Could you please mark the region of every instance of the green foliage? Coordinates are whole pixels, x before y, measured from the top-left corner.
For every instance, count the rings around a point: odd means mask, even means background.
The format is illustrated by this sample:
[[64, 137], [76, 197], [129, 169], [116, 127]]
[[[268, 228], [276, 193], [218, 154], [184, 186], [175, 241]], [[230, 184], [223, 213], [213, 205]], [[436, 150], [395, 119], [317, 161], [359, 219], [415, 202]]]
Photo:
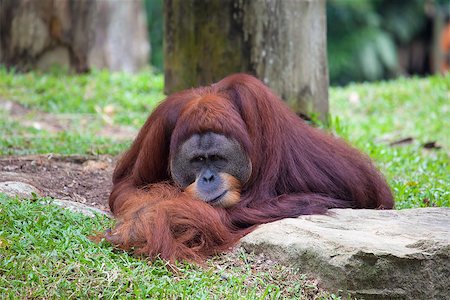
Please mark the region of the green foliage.
[[422, 30], [425, 25], [425, 11], [424, 13], [425, 4], [425, 0], [411, 0], [405, 3], [398, 1], [388, 1], [381, 1], [377, 7], [377, 11], [382, 17], [383, 22], [382, 27], [386, 31], [391, 33], [397, 43], [401, 45], [410, 42], [415, 35]]
[[361, 0], [357, 1], [349, 0], [329, 0], [327, 4], [327, 21], [328, 27], [327, 31], [330, 80], [332, 84], [343, 84], [352, 81], [374, 80], [383, 78], [387, 78], [397, 75], [398, 69], [397, 47], [410, 41], [425, 28], [424, 0], [399, 1], [383, 0]]

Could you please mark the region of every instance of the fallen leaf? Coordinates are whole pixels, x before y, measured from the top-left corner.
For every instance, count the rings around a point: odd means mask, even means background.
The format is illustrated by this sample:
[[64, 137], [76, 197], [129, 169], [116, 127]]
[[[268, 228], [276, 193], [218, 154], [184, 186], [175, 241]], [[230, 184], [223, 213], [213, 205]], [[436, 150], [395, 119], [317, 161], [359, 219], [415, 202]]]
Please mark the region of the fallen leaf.
[[401, 145], [410, 144], [415, 140], [411, 137], [406, 137], [408, 138], [405, 138], [391, 142], [389, 145], [392, 146], [396, 146]]
[[428, 149], [440, 149], [443, 147], [439, 145], [438, 145], [436, 141], [431, 141], [429, 142], [425, 142], [427, 143], [423, 144], [423, 148]]

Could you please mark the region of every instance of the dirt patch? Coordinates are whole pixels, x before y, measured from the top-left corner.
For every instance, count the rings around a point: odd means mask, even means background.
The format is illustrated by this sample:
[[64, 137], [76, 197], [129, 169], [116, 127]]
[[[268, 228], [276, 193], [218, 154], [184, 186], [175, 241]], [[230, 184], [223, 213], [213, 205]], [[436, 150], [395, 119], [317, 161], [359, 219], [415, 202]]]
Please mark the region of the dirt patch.
[[111, 177], [117, 158], [109, 156], [72, 156], [50, 155], [33, 155], [31, 156], [22, 156], [0, 157], [0, 182], [9, 181], [19, 181], [31, 184], [40, 190], [42, 196], [48, 196], [58, 199], [69, 200], [81, 203], [98, 208], [105, 211], [109, 211], [108, 202], [108, 197], [112, 186]]
[[[48, 196], [58, 199], [74, 201], [98, 208], [105, 211], [109, 211], [108, 198], [112, 185], [111, 179], [116, 159], [110, 156], [72, 156], [50, 155], [32, 155], [30, 156], [20, 156], [0, 157], [0, 182], [15, 181], [27, 183], [39, 189], [42, 196]], [[19, 122], [23, 125], [53, 133], [77, 130], [85, 130], [96, 120], [101, 126], [90, 133], [98, 136], [107, 137], [117, 141], [133, 139], [137, 131], [133, 128], [115, 125], [111, 121], [107, 111], [100, 111], [96, 114], [58, 114], [32, 110], [16, 102], [7, 100], [0, 97], [0, 112], [6, 112], [11, 119]], [[99, 122], [99, 117], [104, 120]]]

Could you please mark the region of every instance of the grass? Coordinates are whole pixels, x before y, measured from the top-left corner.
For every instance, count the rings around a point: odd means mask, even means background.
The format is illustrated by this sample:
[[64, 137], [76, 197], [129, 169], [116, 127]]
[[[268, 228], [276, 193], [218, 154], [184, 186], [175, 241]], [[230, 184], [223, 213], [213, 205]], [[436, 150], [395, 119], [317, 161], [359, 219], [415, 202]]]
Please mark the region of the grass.
[[[18, 74], [0, 68], [0, 100], [14, 101], [19, 103], [31, 112], [17, 118], [9, 118], [9, 113], [0, 109], [0, 131], [5, 133], [0, 137], [0, 155], [43, 153], [80, 154], [117, 154], [129, 146], [130, 140], [118, 141], [106, 136], [98, 136], [98, 131], [105, 125], [119, 125], [139, 128], [156, 104], [165, 97], [162, 93], [163, 79], [161, 75], [155, 75], [149, 72], [144, 73], [134, 76], [118, 73], [110, 73], [106, 71], [95, 71], [90, 74], [75, 76], [62, 73], [57, 71], [49, 74], [36, 73]], [[34, 110], [50, 113], [52, 119], [56, 119], [65, 125], [63, 130], [54, 132], [39, 128], [32, 121], [36, 118]], [[23, 125], [23, 119], [29, 120], [31, 124]]]
[[26, 107], [37, 109], [52, 113], [101, 114], [106, 111], [112, 111], [114, 121], [123, 124], [129, 124], [137, 126], [141, 126], [147, 115], [164, 96], [162, 92], [163, 84], [163, 76], [155, 75], [150, 72], [145, 72], [132, 76], [122, 73], [112, 73], [105, 71], [94, 71], [88, 74], [74, 76], [57, 71], [49, 74], [36, 73], [18, 74], [6, 71], [4, 68], [0, 68], [0, 96], [5, 99], [18, 101]]
[[0, 138], [0, 151], [1, 155], [18, 155], [50, 153], [69, 154], [79, 153], [84, 154], [117, 154], [124, 150], [131, 143], [128, 141], [115, 141], [106, 137], [99, 137], [95, 135], [95, 129], [67, 131], [52, 133], [29, 126], [22, 125], [19, 121], [6, 119], [6, 113], [0, 111], [0, 130], [3, 134]]
[[34, 198], [26, 200], [12, 199], [0, 194], [0, 272], [0, 290], [1, 298], [19, 299], [40, 298], [126, 298], [183, 299], [188, 298], [201, 299], [258, 299], [287, 297], [305, 300], [308, 294], [313, 295], [318, 299], [337, 299], [337, 296], [317, 291], [317, 287], [302, 276], [294, 274], [290, 269], [278, 266], [263, 270], [254, 269], [255, 261], [250, 257], [242, 253], [232, 260], [240, 262], [240, 266], [227, 265], [227, 258], [219, 257], [221, 268], [217, 268], [218, 263], [211, 261], [204, 268], [188, 264], [170, 265], [159, 259], [152, 262], [133, 257], [120, 251], [113, 251], [109, 245], [91, 243], [88, 238], [93, 232], [102, 230], [112, 222], [108, 218], [99, 216], [91, 218], [51, 205], [51, 200]]
[[[382, 82], [374, 84], [356, 84], [341, 88], [331, 88], [330, 93], [331, 112], [340, 117], [334, 123], [334, 129], [342, 136], [368, 154], [375, 160], [386, 177], [394, 193], [397, 209], [405, 208], [435, 206], [450, 207], [450, 137], [449, 133], [450, 123], [450, 75], [425, 78], [398, 79], [390, 82]], [[401, 146], [389, 146], [389, 142], [411, 137], [412, 143]], [[423, 145], [429, 142], [435, 142], [441, 149], [425, 149]]]
[[[0, 195], [0, 294], [5, 298], [144, 298], [150, 295], [155, 298], [205, 298], [254, 299], [287, 297], [304, 299], [307, 295], [322, 299], [339, 299], [336, 295], [318, 292], [316, 286], [291, 269], [278, 266], [255, 268], [262, 265], [258, 257], [239, 253], [209, 261], [206, 267], [198, 267], [188, 264], [171, 266], [160, 260], [151, 262], [114, 251], [107, 245], [90, 243], [87, 236], [111, 225], [111, 221], [103, 217], [89, 218], [48, 204], [49, 199], [37, 199], [19, 200]], [[386, 176], [395, 194], [397, 208], [433, 206], [450, 206], [450, 184], [449, 153], [450, 77], [435, 76], [427, 78], [398, 79], [394, 81], [371, 84], [356, 84], [341, 88], [330, 88], [330, 102], [332, 115], [331, 130], [343, 137], [372, 157]], [[100, 135], [99, 131], [107, 125], [114, 129], [126, 126], [136, 130], [142, 125], [149, 113], [164, 96], [162, 92], [162, 76], [148, 72], [135, 75], [113, 74], [103, 71], [77, 76], [56, 72], [48, 74], [35, 73], [17, 74], [0, 68], [0, 104], [6, 100], [21, 103], [26, 113], [14, 114], [0, 107], [0, 155], [13, 155], [37, 153], [86, 154], [118, 154], [129, 146], [130, 139], [118, 140], [114, 136]], [[58, 119], [64, 126], [62, 131], [40, 126], [46, 122], [52, 124], [52, 119]], [[412, 143], [391, 147], [389, 143], [410, 136]], [[435, 140], [441, 149], [424, 149], [423, 144]], [[37, 117], [47, 121], [36, 124]]]

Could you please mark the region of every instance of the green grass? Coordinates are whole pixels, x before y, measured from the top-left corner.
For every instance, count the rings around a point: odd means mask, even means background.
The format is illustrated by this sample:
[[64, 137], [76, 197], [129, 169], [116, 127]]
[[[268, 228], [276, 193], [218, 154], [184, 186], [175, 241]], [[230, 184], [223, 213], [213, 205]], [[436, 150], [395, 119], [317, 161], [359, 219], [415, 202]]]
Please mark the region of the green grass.
[[163, 75], [156, 75], [150, 72], [144, 72], [132, 76], [122, 73], [112, 73], [105, 71], [94, 71], [90, 74], [78, 75], [72, 75], [57, 71], [49, 74], [37, 73], [15, 74], [0, 67], [0, 98], [17, 101], [27, 107], [41, 110], [52, 113], [100, 114], [106, 110], [114, 110], [113, 120], [119, 124], [141, 126], [146, 117], [150, 113], [157, 103], [165, 97], [162, 92], [163, 86]]
[[53, 133], [47, 131], [34, 128], [31, 126], [24, 126], [19, 121], [7, 119], [4, 112], [0, 111], [0, 130], [3, 134], [0, 138], [0, 155], [20, 155], [44, 153], [75, 154], [117, 154], [123, 151], [130, 145], [130, 141], [115, 141], [106, 137], [100, 137], [95, 135], [95, 129], [80, 130], [74, 129], [70, 131], [64, 131]]
[[315, 292], [316, 286], [312, 285], [301, 276], [294, 276], [289, 269], [277, 265], [270, 270], [255, 272], [254, 265], [244, 254], [240, 255], [241, 266], [227, 266], [223, 261], [219, 270], [212, 261], [203, 267], [186, 264], [172, 266], [159, 259], [152, 262], [134, 257], [120, 251], [113, 251], [109, 245], [92, 243], [87, 237], [93, 233], [111, 225], [110, 219], [100, 216], [90, 218], [49, 204], [52, 200], [35, 198], [27, 200], [10, 199], [0, 193], [0, 294], [2, 299], [57, 298], [122, 298], [187, 299], [256, 299], [288, 297], [300, 299], [307, 294], [314, 294], [321, 299], [338, 299], [333, 295]]
[[[338, 120], [334, 122], [334, 129], [342, 136], [371, 156], [377, 163], [387, 178], [394, 192], [397, 208], [404, 208], [434, 206], [450, 206], [450, 133], [450, 75], [425, 78], [399, 79], [394, 81], [371, 84], [356, 84], [341, 88], [331, 88], [330, 93], [330, 102], [331, 110]], [[411, 136], [413, 143], [402, 146], [388, 146], [390, 142]], [[442, 149], [424, 149], [423, 144], [434, 140]]]
[[[0, 195], [0, 295], [5, 298], [144, 298], [150, 295], [155, 298], [190, 298], [206, 299], [213, 298], [249, 299], [287, 297], [298, 298], [316, 289], [293, 270], [276, 267], [255, 271], [256, 259], [241, 253], [231, 260], [240, 264], [234, 265], [223, 258], [210, 261], [206, 267], [197, 267], [189, 264], [168, 266], [161, 260], [151, 262], [114, 251], [106, 244], [95, 245], [86, 237], [111, 225], [111, 221], [103, 217], [89, 218], [48, 204], [46, 199], [17, 200]], [[342, 88], [330, 88], [330, 101], [332, 116], [331, 129], [371, 156], [386, 176], [395, 194], [397, 208], [433, 206], [450, 206], [449, 132], [450, 112], [450, 77], [434, 76], [428, 78], [399, 79], [394, 81], [371, 84], [357, 84]], [[0, 100], [11, 100], [26, 106], [30, 111], [18, 119], [0, 108], [0, 155], [12, 155], [36, 153], [87, 154], [118, 154], [129, 146], [130, 139], [120, 140], [96, 134], [105, 126], [129, 126], [137, 130], [157, 103], [164, 98], [162, 91], [162, 76], [146, 73], [136, 75], [114, 74], [103, 71], [77, 76], [55, 72], [48, 74], [37, 73], [15, 74], [0, 68]], [[43, 112], [47, 113], [45, 117], [65, 120], [65, 130], [53, 131], [33, 125], [33, 120]], [[411, 136], [413, 143], [395, 147], [389, 146], [389, 142]], [[442, 149], [424, 149], [422, 144], [435, 140]], [[329, 294], [320, 294], [319, 298], [334, 299], [339, 297]]]
[[[22, 118], [18, 120], [10, 117], [7, 111], [0, 109], [0, 132], [4, 133], [0, 138], [0, 155], [43, 153], [111, 154], [115, 155], [121, 152], [129, 146], [130, 141], [119, 141], [103, 136], [97, 136], [97, 131], [107, 124], [118, 126], [130, 126], [137, 129], [141, 126], [156, 104], [164, 98], [162, 91], [164, 77], [147, 72], [132, 76], [120, 73], [110, 73], [106, 71], [95, 71], [90, 74], [75, 76], [56, 71], [49, 74], [38, 73], [16, 74], [0, 67], [0, 100], [14, 101], [29, 109], [50, 113], [56, 119], [62, 119], [67, 125], [65, 131], [55, 132], [34, 128], [33, 124], [23, 125]], [[35, 116], [32, 111], [24, 117], [32, 121]]]

